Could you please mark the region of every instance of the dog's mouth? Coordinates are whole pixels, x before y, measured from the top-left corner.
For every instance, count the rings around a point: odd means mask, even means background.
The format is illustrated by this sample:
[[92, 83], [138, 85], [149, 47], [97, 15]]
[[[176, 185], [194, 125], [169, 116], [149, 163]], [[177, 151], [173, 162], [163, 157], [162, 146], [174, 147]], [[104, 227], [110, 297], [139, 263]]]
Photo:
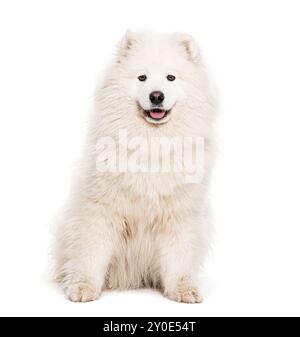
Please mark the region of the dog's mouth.
[[145, 110], [146, 115], [152, 119], [156, 121], [158, 121], [163, 119], [168, 115], [169, 111], [167, 110], [162, 109], [158, 108], [153, 108], [155, 109]]
[[170, 110], [168, 110], [161, 108], [154, 108], [147, 110], [144, 109], [138, 104], [140, 110], [144, 116], [147, 122], [154, 124], [161, 124], [165, 123], [169, 120], [169, 116], [171, 112], [171, 108]]

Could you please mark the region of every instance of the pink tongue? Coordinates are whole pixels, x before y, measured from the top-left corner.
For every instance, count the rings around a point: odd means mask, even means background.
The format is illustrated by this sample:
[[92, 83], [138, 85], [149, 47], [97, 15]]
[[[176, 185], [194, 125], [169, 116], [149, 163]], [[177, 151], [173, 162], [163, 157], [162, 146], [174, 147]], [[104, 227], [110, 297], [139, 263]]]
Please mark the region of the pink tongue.
[[165, 115], [165, 111], [156, 112], [154, 111], [150, 111], [150, 114], [151, 118], [156, 119], [160, 119], [164, 117]]

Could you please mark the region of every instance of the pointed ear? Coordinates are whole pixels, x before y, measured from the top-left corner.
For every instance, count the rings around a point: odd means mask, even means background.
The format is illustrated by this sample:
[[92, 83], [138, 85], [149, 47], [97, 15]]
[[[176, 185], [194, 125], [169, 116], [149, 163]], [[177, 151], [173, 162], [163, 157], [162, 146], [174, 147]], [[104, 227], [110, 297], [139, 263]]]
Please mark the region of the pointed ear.
[[137, 42], [137, 38], [135, 33], [131, 31], [127, 30], [120, 43], [119, 42], [118, 50], [117, 54], [118, 62], [120, 62], [122, 58], [126, 58], [130, 52], [130, 51], [135, 43]]
[[201, 60], [201, 56], [199, 48], [193, 37], [187, 34], [181, 33], [175, 33], [175, 38], [182, 48], [188, 60], [196, 64], [199, 64]]

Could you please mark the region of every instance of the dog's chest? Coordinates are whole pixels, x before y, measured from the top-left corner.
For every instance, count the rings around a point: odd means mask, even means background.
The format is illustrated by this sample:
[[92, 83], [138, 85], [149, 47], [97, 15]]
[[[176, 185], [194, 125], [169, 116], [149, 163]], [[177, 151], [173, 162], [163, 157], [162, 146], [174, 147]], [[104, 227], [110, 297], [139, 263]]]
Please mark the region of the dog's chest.
[[154, 275], [158, 274], [159, 250], [159, 246], [156, 233], [155, 234], [151, 225], [146, 222], [136, 222], [137, 218], [136, 216], [124, 218], [121, 222], [120, 227], [118, 247], [115, 249], [108, 273], [107, 278], [107, 286], [110, 288], [136, 288], [146, 286], [155, 286], [158, 282]]
[[[118, 233], [119, 241], [115, 250], [114, 255], [107, 278], [108, 287], [114, 288], [137, 287], [147, 285], [157, 285], [160, 279], [152, 276], [159, 274], [159, 266], [158, 266], [163, 237], [173, 235], [174, 228], [179, 222], [188, 217], [191, 210], [191, 206], [192, 190], [189, 194], [183, 189], [176, 189], [168, 179], [147, 179], [145, 175], [138, 178], [127, 176], [126, 182], [127, 186], [118, 183], [118, 192], [115, 199], [111, 204], [116, 218], [116, 230]], [[113, 282], [118, 279], [117, 285]]]

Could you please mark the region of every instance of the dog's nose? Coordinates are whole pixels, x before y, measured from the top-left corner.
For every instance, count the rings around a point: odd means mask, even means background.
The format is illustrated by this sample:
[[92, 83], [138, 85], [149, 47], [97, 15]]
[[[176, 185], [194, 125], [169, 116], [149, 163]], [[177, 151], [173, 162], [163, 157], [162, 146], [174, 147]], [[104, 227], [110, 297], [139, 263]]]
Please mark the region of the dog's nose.
[[164, 94], [160, 91], [152, 91], [154, 92], [150, 93], [149, 98], [152, 104], [158, 105], [162, 103], [164, 99]]

